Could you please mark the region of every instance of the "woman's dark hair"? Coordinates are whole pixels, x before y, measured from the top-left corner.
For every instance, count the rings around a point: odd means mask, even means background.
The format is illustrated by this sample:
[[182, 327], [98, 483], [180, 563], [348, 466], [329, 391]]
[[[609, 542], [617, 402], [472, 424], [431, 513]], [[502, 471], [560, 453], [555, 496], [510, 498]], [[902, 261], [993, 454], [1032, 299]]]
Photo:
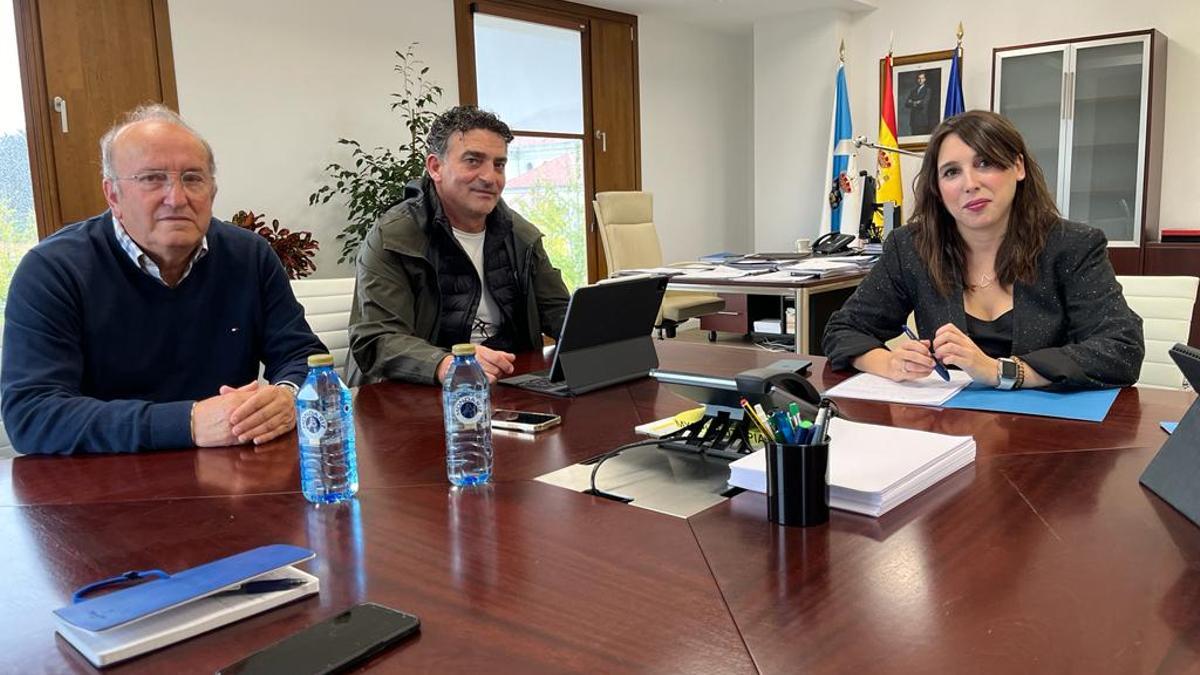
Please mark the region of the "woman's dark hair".
[[996, 278], [1003, 285], [1010, 286], [1018, 280], [1032, 284], [1036, 278], [1037, 260], [1044, 247], [1048, 232], [1060, 217], [1039, 165], [1030, 155], [1018, 130], [1007, 118], [989, 111], [973, 110], [946, 119], [933, 131], [914, 185], [915, 207], [908, 224], [914, 229], [915, 247], [939, 293], [947, 297], [957, 282], [967, 289], [965, 243], [959, 233], [954, 219], [945, 207], [940, 194], [938, 178], [938, 154], [946, 137], [955, 134], [979, 155], [993, 164], [1007, 169], [1014, 166], [1020, 158], [1024, 162], [1025, 178], [1017, 183], [1005, 237], [998, 250], [995, 265]]

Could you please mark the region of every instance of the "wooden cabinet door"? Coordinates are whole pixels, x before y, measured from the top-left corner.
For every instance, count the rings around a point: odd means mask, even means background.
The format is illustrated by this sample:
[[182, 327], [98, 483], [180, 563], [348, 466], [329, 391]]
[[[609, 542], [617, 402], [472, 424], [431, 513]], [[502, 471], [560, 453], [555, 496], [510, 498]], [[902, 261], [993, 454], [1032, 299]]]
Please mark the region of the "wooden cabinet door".
[[41, 99], [31, 102], [35, 156], [35, 179], [40, 200], [38, 217], [40, 234], [45, 236], [67, 224], [94, 216], [107, 208], [101, 188], [99, 139], [121, 114], [146, 102], [162, 102], [177, 109], [166, 0], [23, 0], [27, 28], [37, 35], [22, 36], [24, 44], [32, 47], [26, 74], [36, 81], [26, 83], [27, 97]]
[[[592, 140], [593, 180], [594, 192], [640, 189], [639, 133], [636, 43], [636, 28], [629, 23], [593, 18], [590, 22]], [[594, 223], [589, 229], [589, 268], [597, 270], [596, 278], [608, 277], [607, 269], [596, 232], [595, 219], [589, 205], [589, 222]]]

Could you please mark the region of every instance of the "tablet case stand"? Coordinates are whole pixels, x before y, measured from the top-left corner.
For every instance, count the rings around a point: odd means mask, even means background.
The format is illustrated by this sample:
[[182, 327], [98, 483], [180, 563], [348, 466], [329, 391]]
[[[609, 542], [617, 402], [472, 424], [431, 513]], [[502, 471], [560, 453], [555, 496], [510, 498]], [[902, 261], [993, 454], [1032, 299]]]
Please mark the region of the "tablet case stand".
[[[1140, 482], [1194, 523], [1200, 527], [1200, 469], [1200, 400], [1196, 400], [1190, 407], [1176, 428], [1142, 474]], [[1200, 391], [1200, 351], [1185, 345], [1178, 344], [1170, 350], [1170, 355], [1180, 368], [1195, 391]]]

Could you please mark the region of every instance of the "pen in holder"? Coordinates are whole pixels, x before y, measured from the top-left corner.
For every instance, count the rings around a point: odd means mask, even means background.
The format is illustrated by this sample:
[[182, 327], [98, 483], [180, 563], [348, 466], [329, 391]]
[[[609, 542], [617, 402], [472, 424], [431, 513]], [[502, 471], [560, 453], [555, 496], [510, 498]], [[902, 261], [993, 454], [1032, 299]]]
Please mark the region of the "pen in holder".
[[768, 517], [770, 522], [787, 526], [811, 526], [827, 522], [829, 518], [829, 486], [828, 482], [829, 444], [827, 438], [827, 443], [816, 445], [798, 445], [768, 441], [765, 447], [766, 459], [766, 491], [768, 506]]

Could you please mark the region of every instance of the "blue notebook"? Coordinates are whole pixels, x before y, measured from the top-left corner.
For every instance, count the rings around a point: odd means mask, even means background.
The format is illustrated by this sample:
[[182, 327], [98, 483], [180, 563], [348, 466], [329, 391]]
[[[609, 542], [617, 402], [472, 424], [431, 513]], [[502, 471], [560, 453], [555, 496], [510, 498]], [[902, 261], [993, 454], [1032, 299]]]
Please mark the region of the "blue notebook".
[[[55, 610], [58, 632], [96, 666], [108, 665], [179, 641], [299, 598], [319, 592], [319, 579], [291, 566], [315, 557], [311, 550], [289, 545], [268, 545], [177, 572], [165, 579], [158, 579], [112, 592]], [[262, 593], [221, 593], [238, 587], [245, 582], [264, 579], [300, 579], [303, 584], [284, 590]]]
[[1103, 421], [1121, 389], [1074, 390], [1062, 392], [1027, 389], [1004, 391], [980, 385], [971, 385], [946, 401], [941, 407], [1013, 413], [1095, 422]]

